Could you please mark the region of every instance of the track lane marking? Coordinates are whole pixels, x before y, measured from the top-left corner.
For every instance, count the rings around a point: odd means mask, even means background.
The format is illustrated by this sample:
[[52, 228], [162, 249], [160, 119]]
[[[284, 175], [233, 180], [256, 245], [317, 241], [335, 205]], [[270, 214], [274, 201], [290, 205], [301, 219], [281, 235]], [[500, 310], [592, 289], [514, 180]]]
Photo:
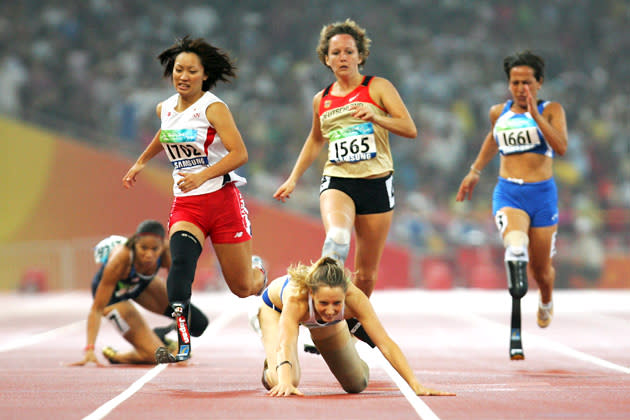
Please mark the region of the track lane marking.
[[[118, 406], [133, 395], [170, 365], [168, 364], [159, 364], [149, 370], [149, 371], [120, 394], [101, 406], [93, 412], [82, 419], [85, 420], [98, 420], [102, 419]], [[238, 316], [242, 315], [243, 311], [237, 306], [235, 310], [224, 312], [214, 321], [211, 322], [202, 336], [197, 341], [196, 347], [202, 346], [206, 342], [215, 337], [221, 329], [222, 329]]]
[[391, 365], [377, 348], [372, 349], [362, 343], [356, 343], [355, 345], [359, 354], [364, 361], [369, 365], [371, 369], [378, 367], [384, 370], [396, 385], [418, 415], [421, 420], [441, 420], [429, 407], [411, 388], [395, 369]]
[[[608, 369], [614, 370], [626, 374], [630, 374], [630, 368], [622, 366], [598, 357], [588, 354], [547, 338], [543, 337], [527, 332], [522, 332], [523, 341], [533, 343], [541, 347], [550, 349], [554, 351], [577, 359], [586, 362]], [[466, 315], [467, 320], [473, 320], [480, 324], [486, 324], [498, 329], [499, 328], [507, 330], [507, 326], [501, 323], [487, 319], [479, 315], [470, 313]]]
[[47, 331], [42, 333], [16, 338], [9, 342], [0, 346], [0, 353], [13, 350], [56, 338], [62, 336], [67, 336], [75, 333], [79, 331], [79, 327], [84, 328], [86, 321], [82, 320], [70, 324]]

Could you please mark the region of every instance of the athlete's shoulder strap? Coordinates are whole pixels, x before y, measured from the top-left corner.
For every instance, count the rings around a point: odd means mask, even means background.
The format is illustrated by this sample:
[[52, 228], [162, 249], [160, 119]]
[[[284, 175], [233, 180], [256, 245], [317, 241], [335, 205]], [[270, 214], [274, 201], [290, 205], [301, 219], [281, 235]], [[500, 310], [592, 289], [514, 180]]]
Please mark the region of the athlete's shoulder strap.
[[549, 103], [550, 101], [539, 99], [537, 102], [537, 107], [539, 112], [542, 113], [544, 109]]
[[370, 75], [366, 76], [364, 76], [364, 78], [361, 84], [363, 86], [368, 86], [369, 82], [373, 79], [374, 76]]
[[328, 95], [334, 83], [334, 82], [332, 83], [326, 87], [326, 88], [323, 93], [322, 98]]

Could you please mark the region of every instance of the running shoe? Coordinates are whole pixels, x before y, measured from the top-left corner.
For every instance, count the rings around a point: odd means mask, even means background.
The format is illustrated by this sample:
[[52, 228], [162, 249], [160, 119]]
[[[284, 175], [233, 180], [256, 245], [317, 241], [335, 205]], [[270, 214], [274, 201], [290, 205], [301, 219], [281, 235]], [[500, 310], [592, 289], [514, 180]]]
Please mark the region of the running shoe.
[[109, 346], [107, 346], [102, 349], [102, 353], [105, 358], [112, 364], [117, 364], [121, 363], [116, 360], [117, 350]]
[[155, 357], [156, 361], [158, 364], [169, 363], [175, 363], [178, 361], [176, 357], [172, 354], [171, 353], [168, 348], [164, 347], [158, 347], [155, 352]]
[[263, 292], [267, 286], [268, 280], [266, 271], [264, 267], [263, 261], [261, 257], [253, 254], [252, 259], [252, 268], [256, 268], [262, 272], [264, 276], [264, 280], [262, 288], [259, 291], [256, 295], [258, 296], [262, 295]]
[[545, 328], [549, 326], [553, 317], [553, 301], [550, 301], [549, 304], [543, 306], [542, 300], [539, 300], [537, 315], [537, 323], [540, 328]]

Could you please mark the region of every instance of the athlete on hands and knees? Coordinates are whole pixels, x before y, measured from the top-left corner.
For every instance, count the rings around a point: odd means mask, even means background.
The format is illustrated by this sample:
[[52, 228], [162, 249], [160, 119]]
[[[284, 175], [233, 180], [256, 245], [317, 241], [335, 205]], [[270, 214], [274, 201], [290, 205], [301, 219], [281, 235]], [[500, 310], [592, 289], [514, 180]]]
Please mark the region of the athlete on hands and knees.
[[552, 162], [555, 154], [564, 155], [567, 149], [568, 136], [564, 109], [559, 103], [541, 100], [536, 97], [544, 80], [544, 61], [528, 50], [505, 58], [503, 65], [512, 99], [491, 107], [489, 113], [491, 127], [469, 172], [462, 181], [456, 196], [457, 201], [470, 200], [482, 170], [499, 151], [500, 155], [499, 179], [493, 194], [493, 214], [505, 246], [505, 261], [509, 292], [513, 299], [512, 312], [510, 354], [511, 359], [523, 359], [524, 355], [521, 341], [521, 324], [520, 299], [526, 294], [528, 287], [527, 278], [528, 270], [538, 285], [539, 295], [537, 322], [541, 328], [548, 327], [553, 315], [552, 295], [555, 277], [552, 258], [555, 253], [555, 241], [558, 219], [557, 190], [553, 175]]
[[[101, 265], [92, 282], [92, 294], [94, 298], [87, 320], [87, 342], [83, 360], [72, 364], [76, 366], [92, 362], [100, 365], [94, 351], [102, 317], [111, 321], [117, 331], [135, 348], [131, 352], [121, 353], [108, 346], [102, 349], [103, 355], [113, 364], [156, 364], [154, 353], [156, 348], [166, 346], [172, 352], [177, 352], [177, 345], [165, 337], [175, 326], [155, 328], [151, 330], [132, 301], [149, 311], [170, 317], [172, 311], [169, 305], [165, 281], [156, 275], [161, 268], [171, 269], [171, 255], [165, 239], [165, 228], [159, 221], [146, 220], [139, 224], [134, 234], [128, 238], [116, 235], [109, 236], [98, 243], [94, 250], [95, 262]], [[208, 324], [208, 319], [197, 307], [191, 304], [191, 334], [196, 337], [201, 336]]]
[[[335, 81], [313, 97], [312, 127], [290, 175], [274, 194], [274, 198], [283, 202], [290, 197], [299, 179], [326, 146], [328, 158], [324, 168], [320, 189], [320, 211], [326, 233], [322, 254], [332, 256], [343, 265], [348, 255], [353, 226], [356, 235], [355, 270], [354, 283], [369, 297], [375, 286], [380, 261], [392, 221], [394, 205], [393, 162], [389, 141], [389, 133], [408, 138], [417, 137], [417, 129], [400, 95], [392, 83], [384, 78], [364, 75], [359, 72], [369, 56], [371, 40], [367, 37], [365, 29], [352, 20], [325, 25], [321, 30], [317, 52], [319, 59], [334, 75]], [[350, 319], [351, 328], [357, 336], [361, 334], [359, 324]]]
[[196, 267], [206, 236], [210, 238], [227, 285], [236, 296], [245, 297], [262, 292], [266, 283], [266, 274], [259, 257], [252, 255], [251, 228], [245, 203], [238, 189], [247, 180], [233, 172], [248, 161], [247, 150], [230, 110], [223, 101], [209, 91], [219, 81], [226, 81], [235, 76], [235, 67], [226, 53], [201, 39], [192, 39], [187, 36], [159, 54], [158, 58], [164, 69], [164, 76], [171, 79], [176, 93], [157, 105], [156, 111], [161, 120], [161, 127], [151, 142], [123, 178], [123, 186], [132, 188], [138, 174], [153, 157], [163, 150], [173, 166], [174, 198], [169, 218], [170, 250], [172, 257], [172, 266], [167, 279], [168, 298], [177, 324], [179, 343], [179, 353], [174, 357], [164, 346], [155, 350], [159, 363], [185, 361], [190, 356], [190, 300]]
[[309, 266], [299, 264], [289, 267], [288, 274], [272, 281], [263, 293], [256, 317], [257, 323], [252, 323], [260, 336], [266, 353], [261, 382], [271, 396], [304, 395], [298, 388], [301, 372], [297, 352], [298, 327], [302, 325], [309, 329], [312, 338], [327, 365], [344, 390], [349, 393], [360, 393], [367, 387], [369, 378], [369, 367], [360, 357], [345, 322], [349, 317], [358, 319], [381, 352], [417, 395], [455, 395], [451, 393], [426, 388], [419, 383], [400, 348], [388, 335], [365, 294], [353, 284], [347, 271], [338, 264], [337, 260], [329, 257], [324, 257]]

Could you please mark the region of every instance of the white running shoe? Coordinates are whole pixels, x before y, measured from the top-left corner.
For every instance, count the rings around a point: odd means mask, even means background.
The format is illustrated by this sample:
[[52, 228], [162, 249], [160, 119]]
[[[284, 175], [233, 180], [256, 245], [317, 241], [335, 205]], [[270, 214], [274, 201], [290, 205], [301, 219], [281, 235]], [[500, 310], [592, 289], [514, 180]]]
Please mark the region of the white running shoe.
[[545, 328], [549, 326], [553, 317], [553, 301], [551, 301], [547, 304], [543, 304], [541, 300], [539, 300], [537, 315], [537, 323], [540, 328]]
[[259, 270], [263, 273], [264, 277], [263, 287], [262, 287], [256, 295], [256, 296], [260, 296], [263, 292], [267, 286], [268, 282], [267, 274], [261, 257], [256, 255], [252, 255], [252, 268], [258, 269]]

